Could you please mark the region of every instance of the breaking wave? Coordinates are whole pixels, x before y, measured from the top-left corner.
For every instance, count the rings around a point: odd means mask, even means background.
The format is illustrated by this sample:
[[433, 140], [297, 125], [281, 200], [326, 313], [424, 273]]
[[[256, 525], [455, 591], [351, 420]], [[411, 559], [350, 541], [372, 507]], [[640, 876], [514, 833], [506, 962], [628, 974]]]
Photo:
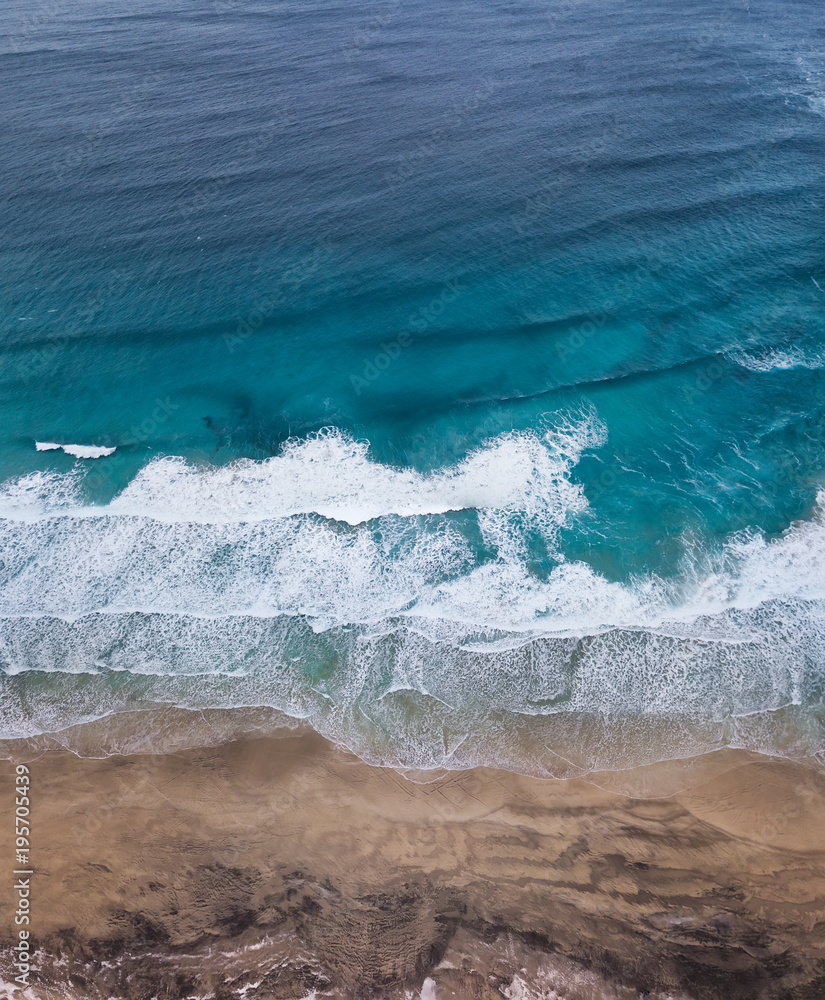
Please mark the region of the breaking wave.
[[32, 474], [2, 487], [0, 641], [3, 739], [32, 736], [146, 706], [173, 705], [185, 708], [271, 708], [303, 720], [368, 759], [401, 767], [465, 767], [483, 762], [538, 773], [576, 773], [736, 745], [774, 753], [812, 754], [820, 750], [825, 647], [825, 523], [820, 510], [771, 541], [757, 532], [730, 537], [718, 550], [695, 551], [676, 576], [609, 581], [584, 562], [565, 559], [558, 531], [587, 512], [587, 501], [570, 475], [585, 450], [603, 443], [606, 429], [590, 411], [535, 432], [499, 435], [452, 468], [425, 473], [385, 466], [370, 457], [368, 445], [333, 429], [287, 445], [278, 457], [214, 469], [171, 458], [152, 461], [109, 505], [82, 505], [83, 474]]

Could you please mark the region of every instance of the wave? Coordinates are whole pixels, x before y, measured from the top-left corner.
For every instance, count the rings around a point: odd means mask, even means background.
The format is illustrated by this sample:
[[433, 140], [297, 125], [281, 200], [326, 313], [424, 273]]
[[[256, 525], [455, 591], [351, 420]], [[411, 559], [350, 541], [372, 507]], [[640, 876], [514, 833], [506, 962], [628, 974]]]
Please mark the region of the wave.
[[39, 515], [98, 516], [142, 516], [168, 522], [247, 523], [310, 513], [355, 525], [385, 515], [412, 516], [467, 509], [504, 508], [516, 505], [547, 509], [553, 518], [581, 504], [580, 491], [569, 483], [569, 472], [584, 450], [603, 444], [607, 433], [594, 412], [554, 421], [545, 431], [503, 434], [475, 451], [455, 467], [427, 474], [380, 464], [369, 457], [369, 442], [356, 440], [331, 427], [307, 439], [287, 441], [280, 454], [262, 462], [241, 460], [220, 468], [195, 466], [178, 457], [152, 460], [107, 508], [80, 508], [82, 492], [80, 478], [63, 479], [61, 488], [38, 472], [0, 486], [0, 516], [30, 519]]
[[52, 442], [43, 442], [35, 441], [36, 451], [44, 451], [61, 450], [73, 457], [80, 459], [94, 459], [111, 455], [116, 451], [116, 447], [95, 446], [72, 444], [60, 444]]
[[825, 367], [825, 352], [819, 351], [808, 352], [798, 347], [791, 348], [770, 348], [760, 352], [748, 351], [740, 349], [725, 352], [725, 356], [731, 361], [748, 370], [756, 372], [766, 372], [802, 368], [816, 370]]
[[[171, 613], [203, 618], [303, 616], [319, 631], [347, 624], [369, 625], [396, 616], [415, 619], [436, 638], [462, 644], [475, 633], [496, 635], [496, 642], [519, 642], [522, 637], [594, 634], [614, 628], [660, 630], [701, 635], [704, 619], [730, 611], [750, 610], [773, 600], [817, 601], [824, 599], [825, 525], [820, 511], [771, 542], [757, 533], [737, 535], [717, 552], [698, 551], [684, 561], [677, 577], [644, 576], [625, 582], [610, 581], [583, 562], [567, 560], [556, 544], [557, 531], [569, 516], [587, 509], [581, 490], [568, 482], [570, 506], [561, 507], [558, 496], [548, 496], [546, 508], [532, 492], [525, 494], [522, 507], [468, 510], [463, 521], [438, 515], [385, 515], [353, 526], [307, 514], [228, 524], [165, 521], [140, 515], [63, 517], [0, 521], [0, 558], [4, 570], [0, 614], [9, 617], [50, 616], [73, 620], [89, 614]], [[549, 568], [542, 576], [534, 568], [530, 550], [537, 538], [543, 542]]]
[[4, 740], [28, 738], [163, 705], [187, 710], [242, 709], [250, 715], [267, 708], [304, 722], [368, 761], [398, 768], [462, 768], [485, 765], [560, 777], [690, 756], [728, 746], [802, 758], [823, 750], [821, 718], [808, 706], [823, 693], [813, 662], [822, 662], [825, 609], [776, 603], [754, 615], [734, 615], [714, 623], [717, 641], [616, 630], [594, 637], [531, 640], [513, 649], [460, 648], [419, 633], [414, 622], [385, 621], [375, 629], [341, 627], [318, 634], [305, 619], [236, 617], [208, 620], [175, 615], [90, 615], [74, 622], [37, 618], [2, 620], [2, 660], [38, 666], [7, 677], [0, 687]]
[[[367, 758], [401, 767], [440, 767], [490, 763], [544, 774], [633, 764], [648, 756], [682, 756], [726, 744], [802, 754], [820, 749], [825, 655], [825, 493], [811, 517], [771, 540], [756, 532], [737, 534], [715, 550], [697, 548], [675, 576], [610, 581], [583, 562], [565, 559], [559, 539], [560, 528], [588, 515], [587, 500], [570, 475], [583, 452], [604, 442], [606, 430], [593, 411], [559, 419], [539, 432], [502, 434], [451, 468], [422, 473], [385, 466], [370, 457], [368, 446], [333, 430], [288, 445], [273, 459], [213, 469], [170, 458], [153, 461], [106, 506], [79, 506], [85, 471], [34, 474], [4, 485], [0, 529], [0, 644], [3, 739], [37, 735], [149, 704], [190, 708], [269, 708], [300, 718]], [[545, 571], [536, 569], [536, 550], [543, 552]]]

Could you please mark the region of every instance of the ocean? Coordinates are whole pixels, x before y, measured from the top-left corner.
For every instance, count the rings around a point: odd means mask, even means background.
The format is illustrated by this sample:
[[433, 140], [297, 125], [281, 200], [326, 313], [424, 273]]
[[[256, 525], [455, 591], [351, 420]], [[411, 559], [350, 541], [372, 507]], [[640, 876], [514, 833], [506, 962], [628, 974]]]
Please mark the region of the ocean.
[[160, 0], [35, 4], [6, 0], [0, 32], [3, 212], [0, 218], [0, 739], [56, 734], [107, 717], [134, 728], [158, 706], [192, 709], [191, 745], [209, 738], [201, 709], [275, 710], [375, 763], [426, 771], [486, 764], [537, 775], [583, 774], [736, 747], [796, 758], [825, 752], [825, 24], [815, 0], [520, 0], [516, 2]]

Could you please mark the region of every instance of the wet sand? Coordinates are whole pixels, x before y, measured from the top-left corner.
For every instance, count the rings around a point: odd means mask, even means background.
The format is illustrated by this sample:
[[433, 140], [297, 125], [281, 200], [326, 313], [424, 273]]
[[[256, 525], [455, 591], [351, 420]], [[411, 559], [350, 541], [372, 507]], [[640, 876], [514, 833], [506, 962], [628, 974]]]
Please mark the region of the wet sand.
[[[363, 763], [313, 734], [249, 738], [214, 747], [93, 759], [21, 743], [5, 749], [31, 768], [34, 971], [28, 993], [12, 989], [13, 898], [2, 893], [2, 970], [7, 997], [233, 998], [385, 997], [634, 1000], [646, 992], [651, 998], [819, 1000], [825, 996], [825, 776], [809, 766], [729, 750], [687, 761], [573, 780], [545, 780], [485, 769], [411, 778]], [[13, 764], [2, 761], [2, 817], [12, 817]], [[12, 819], [0, 839], [6, 886], [12, 886]]]

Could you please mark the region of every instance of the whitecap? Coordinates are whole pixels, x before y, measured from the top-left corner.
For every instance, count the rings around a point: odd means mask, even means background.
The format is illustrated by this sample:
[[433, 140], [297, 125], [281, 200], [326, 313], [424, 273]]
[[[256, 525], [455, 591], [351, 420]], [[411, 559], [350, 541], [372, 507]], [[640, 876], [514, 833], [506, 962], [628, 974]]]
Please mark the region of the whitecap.
[[772, 348], [759, 352], [740, 350], [725, 351], [725, 356], [731, 361], [748, 370], [756, 372], [768, 372], [778, 370], [787, 370], [799, 368], [812, 369], [819, 369], [825, 366], [825, 353], [815, 351], [807, 352], [800, 347], [792, 348]]
[[[606, 440], [606, 429], [593, 411], [581, 414], [561, 417], [542, 431], [503, 433], [475, 450], [458, 464], [428, 473], [383, 464], [371, 458], [369, 444], [331, 427], [306, 439], [287, 441], [280, 454], [264, 461], [240, 460], [223, 467], [198, 466], [176, 457], [155, 459], [145, 466], [128, 486], [104, 508], [63, 508], [46, 505], [46, 512], [77, 516], [106, 514], [148, 517], [168, 522], [245, 523], [311, 513], [354, 525], [392, 514], [405, 517], [475, 509], [528, 509], [557, 524], [567, 513], [586, 506], [581, 488], [570, 483], [569, 474], [585, 449], [597, 447]], [[57, 446], [80, 458], [112, 453], [113, 449], [79, 450], [79, 446]], [[16, 511], [3, 502], [7, 487], [0, 487], [0, 514], [28, 518], [33, 511]]]
[[43, 451], [62, 450], [68, 455], [81, 459], [94, 459], [111, 455], [116, 451], [116, 446], [112, 447], [72, 444], [60, 444], [52, 442], [43, 442], [35, 441], [36, 451]]
[[[289, 444], [276, 459], [207, 470], [176, 460], [155, 460], [113, 503], [95, 508], [79, 504], [84, 471], [33, 474], [3, 485], [0, 506], [16, 513], [0, 521], [0, 664], [7, 676], [37, 670], [84, 677], [83, 686], [114, 672], [131, 676], [122, 694], [192, 708], [259, 704], [310, 719], [314, 726], [366, 754], [384, 732], [386, 761], [434, 767], [454, 738], [434, 737], [425, 724], [431, 708], [443, 716], [469, 760], [485, 737], [491, 761], [512, 759], [508, 741], [524, 720], [543, 717], [634, 719], [641, 733], [656, 720], [687, 719], [673, 753], [737, 740], [756, 749], [774, 745], [753, 720], [804, 706], [818, 689], [825, 655], [825, 492], [811, 516], [772, 540], [755, 531], [732, 536], [715, 551], [696, 549], [675, 576], [609, 580], [581, 561], [564, 560], [557, 537], [562, 526], [587, 512], [586, 497], [570, 475], [583, 450], [604, 440], [604, 429], [593, 413], [540, 432], [498, 436], [451, 468], [424, 473], [385, 466], [370, 456], [368, 447], [336, 431]], [[30, 728], [86, 718], [81, 685], [24, 723]], [[544, 577], [534, 573], [528, 538], [542, 537], [551, 565]], [[409, 698], [426, 709], [410, 711]]]

